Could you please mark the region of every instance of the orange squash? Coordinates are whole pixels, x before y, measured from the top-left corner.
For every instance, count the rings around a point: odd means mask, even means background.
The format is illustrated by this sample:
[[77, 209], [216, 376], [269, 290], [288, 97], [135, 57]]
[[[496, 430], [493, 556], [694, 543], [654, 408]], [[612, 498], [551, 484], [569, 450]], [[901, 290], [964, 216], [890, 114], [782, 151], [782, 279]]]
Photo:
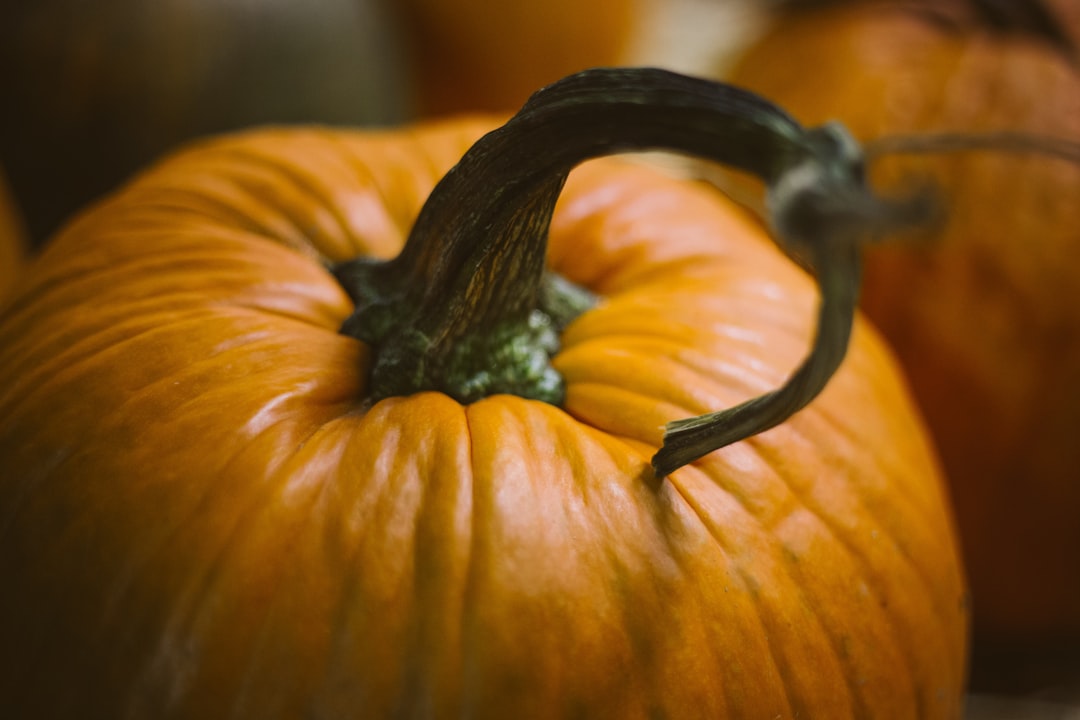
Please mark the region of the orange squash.
[[[19, 717], [426, 717], [525, 718], [959, 717], [965, 675], [966, 595], [944, 491], [933, 454], [889, 354], [870, 327], [857, 320], [846, 360], [821, 396], [787, 422], [656, 479], [649, 465], [667, 422], [726, 406], [778, 385], [803, 356], [813, 331], [814, 284], [771, 243], [757, 222], [709, 188], [614, 159], [586, 162], [565, 181], [531, 171], [573, 144], [588, 115], [553, 90], [543, 95], [564, 125], [524, 117], [483, 139], [433, 192], [436, 182], [492, 124], [481, 117], [383, 132], [268, 130], [208, 141], [168, 158], [65, 228], [38, 257], [0, 323], [0, 573], [11, 592], [0, 593], [0, 698]], [[367, 344], [350, 335], [356, 324], [409, 344], [430, 313], [393, 304], [401, 298], [472, 323], [516, 302], [515, 288], [540, 279], [515, 273], [524, 265], [559, 274], [601, 298], [562, 329], [551, 366], [563, 385], [561, 405], [499, 392], [464, 404], [439, 391], [384, 392], [388, 339]], [[653, 136], [683, 133], [679, 103], [697, 98], [668, 91]], [[592, 128], [617, 139], [642, 103], [614, 107]], [[735, 155], [746, 148], [704, 121], [696, 132]], [[480, 229], [474, 255], [458, 241], [471, 224]], [[632, 74], [614, 88], [634, 94], [645, 84]], [[459, 334], [428, 332], [427, 350]], [[368, 266], [366, 286], [347, 285]]]
[[439, 115], [465, 111], [516, 111], [533, 91], [564, 76], [589, 67], [624, 64], [643, 15], [641, 5], [648, 0], [598, 0], [583, 3], [572, 0], [504, 2], [497, 0], [400, 0], [394, 6], [399, 9], [406, 47], [412, 64], [416, 100], [420, 114]]
[[[936, 178], [949, 215], [939, 233], [918, 243], [885, 245], [868, 253], [863, 307], [897, 351], [942, 454], [955, 505], [973, 593], [976, 646], [1012, 659], [1025, 650], [1075, 653], [1080, 644], [1080, 446], [1074, 437], [1080, 424], [1080, 244], [1080, 167], [1074, 162], [1038, 154], [985, 151], [882, 161], [879, 175]], [[838, 118], [864, 141], [896, 134], [1021, 132], [1080, 142], [1080, 75], [1059, 42], [981, 24], [971, 17], [940, 22], [942, 9], [918, 12], [886, 3], [844, 3], [837, 7], [786, 15], [742, 59], [728, 79], [773, 97], [806, 123]], [[1079, 26], [1058, 28], [1057, 37], [1074, 36]]]

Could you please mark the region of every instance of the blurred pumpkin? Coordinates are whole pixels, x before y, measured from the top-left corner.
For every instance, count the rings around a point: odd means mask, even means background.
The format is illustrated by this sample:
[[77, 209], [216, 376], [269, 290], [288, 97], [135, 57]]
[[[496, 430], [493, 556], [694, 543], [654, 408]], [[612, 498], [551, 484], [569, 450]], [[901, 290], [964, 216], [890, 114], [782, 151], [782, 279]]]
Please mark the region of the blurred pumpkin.
[[568, 74], [590, 67], [624, 64], [644, 16], [641, 6], [651, 0], [599, 0], [579, 2], [572, 0], [505, 2], [501, 0], [399, 0], [394, 5], [399, 11], [414, 75], [416, 100], [420, 114], [439, 115], [465, 111], [515, 111], [535, 90]]
[[407, 93], [398, 36], [389, 13], [378, 0], [315, 0], [306, 2], [226, 0], [37, 0], [0, 4], [0, 93], [6, 109], [0, 116], [0, 156], [25, 217], [29, 237], [38, 245], [75, 211], [128, 178], [131, 173], [183, 141], [203, 135], [261, 124], [308, 122], [349, 125], [396, 122], [404, 118]]
[[[938, 233], [919, 242], [887, 245], [868, 251], [863, 307], [897, 351], [941, 452], [956, 509], [973, 594], [975, 646], [1013, 662], [1025, 652], [1076, 655], [1080, 642], [1080, 447], [1075, 436], [1080, 424], [1080, 302], [1080, 165], [1042, 154], [982, 151], [882, 160], [873, 167], [883, 180], [933, 176], [942, 188], [948, 217]], [[727, 77], [733, 82], [767, 94], [809, 124], [837, 118], [865, 141], [892, 135], [1016, 131], [1080, 142], [1080, 80], [1067, 38], [1080, 29], [1053, 23], [1053, 15], [1033, 3], [908, 3], [842, 3], [783, 15]], [[1017, 19], [990, 22], [992, 4]]]
[[23, 236], [21, 218], [10, 194], [2, 168], [0, 168], [0, 303], [7, 298], [22, 270], [26, 260], [27, 250]]
[[[66, 227], [40, 254], [0, 324], [0, 575], [14, 592], [0, 593], [0, 697], [19, 717], [613, 717], [959, 717], [965, 665], [966, 595], [943, 488], [927, 439], [885, 347], [865, 324], [857, 322], [847, 359], [823, 395], [789, 422], [655, 480], [648, 465], [666, 421], [720, 407], [778, 384], [805, 353], [816, 295], [812, 281], [776, 249], [757, 222], [709, 188], [611, 158], [585, 163], [567, 177], [542, 171], [586, 130], [579, 108], [555, 104], [548, 121], [529, 114], [484, 139], [433, 192], [436, 181], [491, 124], [480, 118], [375, 133], [269, 129], [205, 142], [167, 159]], [[566, 325], [551, 364], [564, 384], [562, 407], [501, 392], [464, 405], [441, 392], [385, 393], [377, 366], [391, 342], [363, 343], [338, 329], [369, 320], [407, 343], [432, 315], [461, 319], [483, 338], [491, 334], [481, 321], [522, 299], [514, 292], [552, 271], [604, 298]], [[622, 149], [634, 146], [632, 114], [644, 103], [613, 108], [590, 132]], [[680, 105], [701, 99], [671, 91], [643, 138], [681, 136]], [[501, 345], [479, 375], [497, 375], [519, 348]], [[706, 122], [704, 133], [736, 155], [746, 148]], [[447, 328], [422, 339], [421, 363], [430, 362]], [[347, 284], [367, 267], [367, 285]], [[543, 326], [531, 309], [522, 326]], [[387, 302], [362, 299], [378, 289]]]

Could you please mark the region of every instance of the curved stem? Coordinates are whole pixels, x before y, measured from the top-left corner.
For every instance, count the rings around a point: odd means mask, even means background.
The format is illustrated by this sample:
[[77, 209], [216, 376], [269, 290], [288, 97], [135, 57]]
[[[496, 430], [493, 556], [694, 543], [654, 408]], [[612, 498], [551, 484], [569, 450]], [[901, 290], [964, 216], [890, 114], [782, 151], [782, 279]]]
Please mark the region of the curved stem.
[[845, 355], [858, 289], [858, 244], [865, 236], [922, 218], [922, 202], [889, 203], [875, 197], [865, 185], [861, 149], [838, 124], [806, 130], [776, 106], [745, 90], [655, 69], [594, 69], [568, 77], [536, 93], [509, 123], [481, 138], [437, 185], [422, 210], [401, 255], [386, 263], [357, 259], [334, 270], [358, 306], [342, 330], [374, 345], [373, 398], [428, 389], [444, 391], [465, 403], [501, 391], [560, 404], [563, 382], [547, 361], [557, 348], [557, 330], [588, 304], [588, 296], [545, 273], [546, 235], [559, 193], [572, 167], [596, 156], [630, 151], [663, 149], [700, 156], [758, 176], [766, 182], [773, 229], [789, 253], [809, 258], [822, 290], [821, 329], [807, 360], [782, 389], [726, 411], [672, 424], [653, 463], [659, 475], [669, 472], [712, 450], [776, 425], [816, 397]]
[[[839, 126], [827, 126], [807, 132], [808, 138], [818, 137], [821, 151], [801, 165], [789, 168], [770, 188], [770, 212], [774, 230], [790, 255], [802, 259], [817, 276], [821, 295], [817, 333], [808, 358], [780, 389], [719, 412], [668, 424], [662, 449], [652, 458], [655, 472], [662, 476], [721, 447], [774, 427], [807, 405], [823, 388], [844, 358], [856, 309], [860, 271], [859, 248], [867, 236], [892, 231], [907, 225], [923, 223], [938, 214], [934, 197], [925, 191], [900, 202], [882, 201], [872, 196], [859, 177], [858, 149]], [[918, 136], [888, 136], [871, 141], [864, 150], [867, 162], [889, 153], [942, 152], [984, 150], [1039, 153], [1073, 162], [1080, 162], [1080, 144], [1069, 140], [1008, 131], [992, 133], [946, 133]]]
[[334, 272], [358, 307], [342, 331], [376, 346], [371, 387], [375, 398], [427, 389], [442, 390], [465, 402], [498, 392], [510, 392], [555, 403], [561, 402], [561, 381], [546, 361], [556, 345], [558, 324], [541, 304], [565, 306], [566, 291], [544, 271], [547, 232], [558, 195], [571, 169], [589, 158], [628, 151], [665, 149], [709, 158], [772, 181], [812, 152], [805, 131], [781, 109], [752, 93], [722, 84], [650, 68], [591, 69], [564, 79], [536, 93], [507, 124], [480, 139], [436, 186], [420, 213], [400, 256], [386, 263], [360, 259], [339, 265]]
[[[424, 282], [424, 304], [439, 305], [446, 278], [462, 276], [462, 269], [489, 252], [512, 252], [523, 243], [505, 242], [506, 237], [545, 233], [557, 196], [571, 169], [588, 159], [622, 152], [662, 149], [685, 152], [750, 172], [769, 181], [805, 154], [803, 129], [782, 110], [752, 93], [722, 84], [649, 68], [593, 69], [573, 75], [537, 92], [509, 122], [479, 140], [455, 168], [439, 183], [426, 203], [402, 253], [391, 264], [394, 269]], [[449, 229], [444, 221], [466, 197], [470, 201], [469, 214]]]
[[666, 428], [663, 446], [652, 459], [655, 473], [661, 477], [713, 451], [779, 425], [808, 404], [821, 392], [845, 357], [858, 301], [861, 271], [860, 243], [856, 242], [836, 242], [819, 251], [813, 263], [819, 270], [822, 302], [819, 307], [817, 331], [809, 355], [785, 384], [778, 389], [725, 410], [669, 423]]
[[662, 448], [653, 456], [652, 463], [657, 476], [663, 476], [715, 450], [774, 427], [803, 408], [820, 393], [845, 357], [857, 307], [861, 274], [861, 244], [870, 237], [922, 222], [933, 215], [933, 197], [925, 193], [897, 201], [883, 200], [873, 195], [865, 184], [859, 147], [840, 125], [831, 124], [807, 132], [808, 141], [818, 149], [801, 164], [788, 169], [769, 187], [768, 206], [773, 230], [789, 254], [801, 258], [815, 274], [821, 297], [816, 335], [807, 358], [781, 388], [728, 409], [667, 424]]

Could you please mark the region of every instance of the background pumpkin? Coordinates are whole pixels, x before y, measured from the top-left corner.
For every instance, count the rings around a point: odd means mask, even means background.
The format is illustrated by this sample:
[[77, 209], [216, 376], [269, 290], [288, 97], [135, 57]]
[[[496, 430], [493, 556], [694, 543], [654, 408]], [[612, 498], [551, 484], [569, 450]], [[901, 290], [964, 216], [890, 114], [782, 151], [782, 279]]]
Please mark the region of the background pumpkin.
[[606, 298], [566, 329], [555, 363], [568, 384], [565, 409], [501, 394], [464, 407], [437, 392], [364, 404], [368, 347], [337, 332], [353, 305], [323, 266], [327, 261], [395, 254], [434, 182], [490, 124], [474, 120], [372, 134], [269, 130], [205, 143], [161, 164], [69, 226], [47, 246], [0, 325], [0, 455], [8, 466], [0, 490], [0, 575], [20, 592], [0, 594], [0, 695], [21, 715], [328, 717], [418, 715], [644, 717], [958, 717], [964, 678], [966, 603], [957, 553], [935, 462], [887, 351], [861, 321], [843, 368], [816, 402], [786, 424], [683, 468], [657, 486], [647, 466], [666, 421], [721, 407], [779, 384], [808, 346], [816, 295], [811, 280], [778, 252], [755, 222], [709, 189], [617, 161], [590, 162], [572, 173], [550, 231], [550, 266]]
[[505, 2], [498, 0], [401, 0], [393, 5], [399, 12], [411, 65], [417, 111], [424, 115], [438, 115], [466, 111], [515, 111], [533, 91], [564, 76], [589, 67], [624, 64], [645, 16], [644, 9], [652, 0], [598, 0], [586, 3], [564, 0]]
[[[939, 234], [917, 243], [887, 245], [868, 252], [863, 307], [896, 349], [939, 446], [954, 499], [974, 600], [977, 685], [1015, 684], [1017, 688], [1051, 685], [1080, 670], [1080, 570], [1080, 482], [1080, 446], [1074, 440], [1080, 421], [1080, 306], [1074, 299], [1080, 276], [1080, 166], [1041, 155], [983, 152], [884, 162], [879, 166], [881, 181], [930, 174], [943, 187], [949, 218]], [[899, 134], [1009, 130], [1080, 140], [1080, 75], [1060, 44], [1025, 32], [986, 27], [970, 3], [837, 3], [783, 16], [727, 77], [733, 82], [767, 94], [808, 124], [838, 118], [863, 139]], [[1080, 29], [1062, 26], [1063, 37]], [[1005, 9], [1024, 12], [1020, 3]]]
[[0, 155], [25, 217], [28, 235], [38, 246], [73, 213], [179, 143], [203, 135], [262, 124], [306, 122], [354, 125], [396, 122], [405, 118], [408, 93], [399, 33], [390, 13], [379, 0], [312, 0], [305, 3], [183, 0], [37, 0], [0, 3], [0, 93], [6, 109], [0, 118]]

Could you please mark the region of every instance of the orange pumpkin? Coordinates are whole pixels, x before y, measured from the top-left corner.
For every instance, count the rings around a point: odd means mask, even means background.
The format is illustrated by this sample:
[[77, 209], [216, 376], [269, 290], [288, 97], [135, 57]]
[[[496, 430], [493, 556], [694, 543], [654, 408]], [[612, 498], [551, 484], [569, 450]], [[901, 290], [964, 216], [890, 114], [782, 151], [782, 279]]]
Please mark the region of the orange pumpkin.
[[[940, 233], [919, 243], [886, 245], [868, 253], [863, 307], [898, 352], [942, 454], [956, 508], [973, 594], [976, 644], [1013, 658], [1020, 649], [1063, 648], [1075, 653], [1080, 644], [1080, 473], [1080, 447], [1074, 435], [1080, 424], [1080, 304], [1075, 300], [1080, 274], [1080, 165], [1043, 155], [987, 151], [923, 156], [909, 161], [881, 163], [880, 175], [933, 176], [941, 187], [949, 216]], [[857, 4], [787, 15], [745, 55], [729, 79], [774, 98], [806, 123], [838, 118], [860, 138], [943, 132], [975, 133], [1008, 130], [1080, 141], [1080, 76], [1057, 42], [977, 24], [972, 18], [938, 23], [935, 13], [880, 3]]]
[[0, 302], [6, 299], [13, 288], [25, 264], [27, 251], [23, 237], [21, 220], [13, 199], [10, 194], [2, 169], [0, 169]]
[[589, 67], [621, 64], [625, 61], [642, 16], [642, 0], [595, 0], [589, 3], [572, 0], [504, 2], [500, 0], [399, 0], [394, 6], [399, 9], [404, 35], [404, 44], [412, 63], [417, 109], [426, 116], [466, 111], [512, 111], [520, 107], [533, 91], [564, 76]]
[[[167, 159], [74, 222], [48, 244], [0, 322], [0, 575], [14, 592], [0, 593], [0, 697], [20, 717], [582, 717], [959, 717], [965, 672], [966, 596], [944, 492], [932, 452], [888, 352], [869, 327], [857, 321], [846, 361], [820, 397], [788, 422], [655, 480], [649, 466], [666, 422], [726, 406], [779, 384], [803, 356], [811, 337], [816, 296], [811, 279], [780, 253], [755, 221], [709, 188], [614, 159], [578, 166], [566, 181], [529, 171], [573, 144], [582, 116], [573, 105], [555, 108], [570, 127], [523, 120], [493, 136], [522, 156], [473, 150], [441, 187], [467, 191], [435, 200], [434, 183], [491, 124], [479, 118], [378, 133], [270, 130], [209, 141]], [[365, 299], [358, 310], [338, 280], [357, 258], [387, 258], [352, 295], [393, 288], [441, 313], [465, 297], [467, 322], [499, 311], [508, 301], [490, 289], [539, 251], [539, 262], [603, 298], [564, 328], [552, 365], [565, 387], [562, 406], [503, 393], [464, 404], [433, 390], [376, 399], [384, 348], [338, 332], [353, 320], [381, 320], [390, 335], [429, 316]], [[479, 256], [461, 254], [459, 221], [479, 226]], [[630, 121], [618, 106], [595, 127], [617, 135]], [[745, 148], [704, 122], [706, 137], [737, 154]], [[679, 108], [661, 107], [659, 133], [680, 127]], [[546, 246], [544, 217], [559, 197]]]

